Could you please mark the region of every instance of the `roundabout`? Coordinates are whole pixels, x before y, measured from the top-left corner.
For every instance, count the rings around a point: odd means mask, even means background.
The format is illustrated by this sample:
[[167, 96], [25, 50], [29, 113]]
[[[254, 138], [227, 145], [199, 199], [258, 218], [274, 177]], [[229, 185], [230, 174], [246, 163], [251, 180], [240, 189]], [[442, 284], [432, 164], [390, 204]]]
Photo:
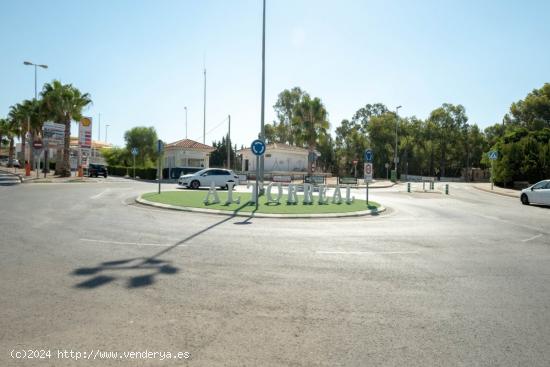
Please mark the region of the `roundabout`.
[[[219, 202], [215, 203], [209, 202], [205, 204], [205, 191], [167, 191], [160, 193], [147, 193], [140, 196], [136, 199], [138, 203], [155, 207], [166, 209], [236, 216], [280, 218], [330, 218], [371, 215], [377, 215], [386, 209], [378, 203], [370, 201], [368, 207], [364, 200], [353, 199], [349, 202], [343, 201], [339, 203], [334, 203], [330, 200], [320, 205], [316, 200], [308, 204], [301, 201], [294, 203], [287, 203], [288, 198], [286, 194], [282, 195], [278, 203], [268, 201], [266, 196], [259, 196], [258, 210], [252, 200], [252, 194], [248, 192], [234, 193], [234, 199], [231, 203], [227, 203], [227, 192], [218, 192]], [[300, 200], [303, 195], [299, 195]]]

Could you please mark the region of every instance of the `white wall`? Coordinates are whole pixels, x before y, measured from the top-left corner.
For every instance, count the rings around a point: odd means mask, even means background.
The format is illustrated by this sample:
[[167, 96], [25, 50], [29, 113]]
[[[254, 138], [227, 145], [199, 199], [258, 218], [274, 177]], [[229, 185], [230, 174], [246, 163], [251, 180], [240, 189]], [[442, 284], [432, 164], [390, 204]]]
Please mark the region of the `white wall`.
[[[290, 171], [303, 172], [307, 171], [307, 152], [301, 152], [283, 151], [274, 150], [266, 152], [264, 160], [264, 172], [283, 171]], [[248, 170], [251, 171], [256, 169], [256, 157], [249, 151], [243, 151], [243, 165], [241, 168], [244, 172], [245, 168], [245, 160], [249, 159]]]
[[190, 150], [184, 150], [180, 149], [176, 150], [171, 149], [165, 151], [164, 158], [164, 167], [201, 167], [201, 165], [205, 168], [209, 168], [209, 153], [200, 151]]

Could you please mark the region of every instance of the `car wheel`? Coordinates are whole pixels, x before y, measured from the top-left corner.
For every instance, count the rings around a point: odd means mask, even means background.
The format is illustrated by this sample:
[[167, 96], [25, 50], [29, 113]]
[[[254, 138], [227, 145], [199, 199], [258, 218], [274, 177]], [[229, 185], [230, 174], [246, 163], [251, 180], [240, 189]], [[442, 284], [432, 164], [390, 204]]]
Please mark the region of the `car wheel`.
[[192, 181], [190, 185], [192, 189], [198, 189], [200, 186], [200, 182], [197, 180], [193, 180], [195, 181]]
[[107, 174], [104, 174], [104, 178], [107, 178]]
[[522, 204], [525, 205], [529, 205], [529, 200], [527, 195], [526, 194], [522, 194], [520, 199], [521, 199]]

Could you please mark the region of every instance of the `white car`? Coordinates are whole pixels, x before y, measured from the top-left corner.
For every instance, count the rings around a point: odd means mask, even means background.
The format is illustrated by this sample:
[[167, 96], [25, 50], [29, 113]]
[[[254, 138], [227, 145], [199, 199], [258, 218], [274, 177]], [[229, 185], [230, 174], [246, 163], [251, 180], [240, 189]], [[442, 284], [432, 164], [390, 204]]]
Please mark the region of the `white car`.
[[238, 176], [234, 174], [232, 170], [213, 168], [204, 169], [195, 173], [180, 176], [178, 183], [181, 186], [188, 187], [194, 189], [198, 189], [199, 187], [210, 186], [213, 181], [214, 185], [221, 188], [226, 189], [229, 182], [233, 182], [236, 186], [238, 183]]
[[550, 180], [543, 180], [527, 188], [522, 190], [522, 193], [520, 197], [522, 204], [526, 205], [531, 204], [535, 204], [550, 205]]

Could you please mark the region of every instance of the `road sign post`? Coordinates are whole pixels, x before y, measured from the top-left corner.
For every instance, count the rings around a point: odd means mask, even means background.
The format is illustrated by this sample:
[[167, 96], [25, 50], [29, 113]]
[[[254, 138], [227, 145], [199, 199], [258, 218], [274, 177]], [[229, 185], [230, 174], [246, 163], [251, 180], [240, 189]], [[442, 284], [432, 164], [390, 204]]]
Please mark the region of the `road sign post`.
[[33, 148], [35, 155], [34, 159], [37, 165], [36, 166], [36, 178], [39, 178], [40, 160], [41, 151], [43, 147], [43, 144], [41, 140], [35, 140], [33, 143]]
[[[255, 210], [259, 209], [258, 208], [259, 192], [259, 182], [260, 166], [259, 168], [260, 162], [260, 157], [263, 156], [266, 150], [266, 145], [261, 139], [257, 139], [252, 142], [251, 146], [251, 150], [254, 155], [256, 155], [256, 175], [255, 198]], [[262, 180], [263, 183], [263, 177]]]
[[373, 163], [372, 165], [373, 157], [373, 153], [371, 149], [370, 148], [365, 150], [364, 155], [364, 178], [366, 186], [366, 204], [368, 208], [369, 202], [369, 184], [373, 179]]
[[495, 189], [494, 188], [494, 177], [493, 173], [494, 167], [494, 162], [498, 157], [498, 152], [496, 151], [490, 151], [488, 154], [488, 156], [491, 161], [491, 190]]
[[161, 184], [162, 178], [161, 163], [162, 153], [164, 148], [164, 144], [163, 144], [162, 140], [159, 139], [157, 142], [158, 162], [158, 194], [162, 193], [161, 192]]
[[139, 151], [137, 147], [133, 147], [131, 150], [131, 153], [133, 157], [133, 176], [134, 180], [136, 178], [135, 171], [135, 161], [137, 154], [138, 156]]

